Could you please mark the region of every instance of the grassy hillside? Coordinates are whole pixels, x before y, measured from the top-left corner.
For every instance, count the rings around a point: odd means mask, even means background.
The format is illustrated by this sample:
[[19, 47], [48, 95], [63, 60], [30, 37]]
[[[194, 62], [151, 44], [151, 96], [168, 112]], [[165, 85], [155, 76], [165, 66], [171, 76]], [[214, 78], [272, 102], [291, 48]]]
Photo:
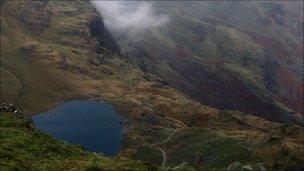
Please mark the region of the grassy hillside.
[[154, 168], [122, 157], [108, 158], [101, 155], [83, 151], [80, 146], [72, 145], [66, 143], [52, 138], [32, 128], [32, 123], [26, 121], [26, 120], [15, 117], [11, 114], [0, 113], [1, 134], [0, 143], [0, 166], [1, 170], [75, 170], [146, 170]]
[[[164, 2], [153, 2], [154, 9], [160, 13], [169, 15], [170, 20], [165, 26], [154, 29], [140, 36], [144, 38], [137, 41], [116, 37], [130, 61], [146, 72], [150, 72], [166, 80], [169, 85], [198, 100], [203, 104], [223, 109], [237, 110], [256, 115], [270, 120], [288, 123], [295, 121], [294, 111], [303, 114], [303, 66], [302, 51], [303, 41], [298, 35], [301, 31], [302, 20], [299, 16], [303, 10], [294, 3], [266, 2], [221, 2], [178, 2], [174, 3]], [[293, 13], [291, 8], [295, 8]]]
[[[89, 3], [84, 1], [25, 1], [1, 1], [1, 99], [15, 104], [27, 116], [55, 107], [59, 102], [75, 99], [103, 100], [114, 105], [118, 113], [126, 120], [125, 126], [127, 131], [124, 135], [120, 156], [164, 167], [179, 167], [183, 166], [196, 167], [200, 169], [209, 168], [226, 168], [238, 159], [243, 164], [249, 164], [253, 167], [262, 162], [265, 167], [272, 170], [290, 168], [304, 161], [301, 155], [303, 151], [303, 133], [298, 126], [275, 123], [237, 111], [225, 111], [203, 105], [199, 102], [186, 96], [175, 89], [165, 84], [169, 81], [183, 81], [196, 82], [197, 76], [210, 82], [210, 87], [227, 83], [212, 79], [229, 80], [230, 73], [221, 72], [217, 75], [210, 71], [213, 67], [206, 67], [206, 71], [185, 79], [183, 75], [189, 65], [194, 67], [193, 71], [202, 67], [195, 62], [198, 57], [190, 60], [181, 60], [178, 66], [168, 65], [174, 58], [164, 58], [159, 65], [158, 74], [167, 79], [165, 81], [156, 76], [140, 70], [128, 63], [127, 59], [116, 50], [115, 42], [103, 25], [103, 21]], [[48, 164], [38, 158], [35, 167], [45, 166], [50, 167], [54, 165], [66, 169], [75, 167], [68, 162], [75, 162], [75, 166], [85, 169], [88, 165], [93, 167], [96, 160], [113, 161], [90, 154], [85, 154], [78, 148], [55, 141], [44, 135], [32, 132], [27, 128], [19, 128], [18, 124], [14, 124], [8, 127], [12, 132], [6, 134], [12, 141], [7, 137], [7, 144], [12, 152], [6, 151], [4, 153], [15, 157], [8, 160], [1, 160], [5, 166], [26, 167], [28, 161], [34, 158], [34, 154], [42, 155], [40, 159], [47, 159], [38, 151], [40, 147], [47, 153], [60, 154], [58, 160], [52, 157], [52, 163]], [[156, 53], [161, 45], [169, 49], [175, 47], [174, 42], [178, 40], [162, 39], [172, 43], [158, 44], [157, 40], [163, 36], [158, 31], [146, 39], [151, 40], [152, 44], [148, 44]], [[252, 76], [250, 71], [239, 66], [237, 62], [231, 62], [230, 68], [241, 71], [245, 81]], [[52, 148], [52, 144], [47, 149], [41, 146], [37, 148], [31, 145], [31, 140], [35, 140], [35, 144], [40, 145], [44, 141], [52, 143], [66, 151], [57, 151]], [[177, 58], [183, 59], [184, 50], [176, 49]], [[231, 84], [226, 84], [229, 89], [235, 85], [233, 81], [243, 77], [232, 78]], [[14, 119], [4, 116], [5, 121], [15, 123]], [[218, 149], [213, 144], [228, 145]], [[202, 156], [208, 160], [204, 165], [201, 161]], [[224, 29], [220, 29], [215, 36], [220, 36]], [[19, 140], [27, 142], [26, 146], [20, 145]], [[246, 44], [242, 46], [256, 47], [256, 44]], [[252, 157], [244, 158], [242, 154], [251, 154]], [[126, 161], [125, 165], [131, 168], [133, 164]], [[188, 21], [200, 25], [206, 25], [196, 21]], [[18, 153], [24, 149], [29, 153]], [[64, 157], [65, 152], [71, 160]], [[259, 110], [260, 106], [252, 106]], [[36, 143], [37, 134], [43, 139], [38, 138]], [[241, 139], [241, 143], [233, 144]], [[238, 87], [230, 91], [235, 92]], [[24, 136], [35, 137], [29, 139]], [[222, 68], [220, 63], [217, 68]], [[180, 71], [175, 74], [175, 69]], [[102, 161], [99, 166], [104, 166]], [[231, 150], [236, 152], [231, 154]], [[108, 167], [105, 162], [104, 167]], [[154, 58], [145, 58], [151, 60]]]

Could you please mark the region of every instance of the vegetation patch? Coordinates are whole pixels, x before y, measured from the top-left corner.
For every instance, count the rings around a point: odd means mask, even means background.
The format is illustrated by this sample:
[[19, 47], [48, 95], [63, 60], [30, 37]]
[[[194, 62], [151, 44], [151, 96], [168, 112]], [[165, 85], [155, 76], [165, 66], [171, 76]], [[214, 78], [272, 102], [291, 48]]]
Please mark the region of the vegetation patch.
[[47, 135], [41, 133], [33, 128], [31, 122], [24, 119], [14, 117], [10, 114], [0, 113], [0, 136], [1, 134], [0, 143], [0, 166], [1, 170], [88, 170], [105, 170], [147, 170], [149, 166], [124, 158], [118, 157], [111, 159], [97, 154], [84, 151], [79, 146], [68, 144], [62, 141], [56, 140]]
[[[247, 145], [245, 141], [239, 141], [235, 139], [220, 136], [210, 130], [197, 128], [192, 128], [183, 131], [176, 135], [168, 144], [167, 149], [169, 150], [168, 157], [169, 160], [172, 165], [178, 165], [187, 162], [187, 164], [195, 166], [198, 168], [226, 168], [227, 166], [235, 161], [245, 162], [250, 160], [250, 156], [251, 152]], [[169, 149], [169, 145], [176, 148]]]

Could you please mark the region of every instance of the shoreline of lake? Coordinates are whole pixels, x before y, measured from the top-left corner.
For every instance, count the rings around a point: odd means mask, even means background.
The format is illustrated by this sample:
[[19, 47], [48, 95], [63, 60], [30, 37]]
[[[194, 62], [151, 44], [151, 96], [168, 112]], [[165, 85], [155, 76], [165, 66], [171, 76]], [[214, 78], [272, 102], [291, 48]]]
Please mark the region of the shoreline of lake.
[[[83, 146], [85, 150], [92, 151], [98, 153], [102, 153], [106, 155], [116, 155], [120, 150], [123, 136], [126, 132], [125, 121], [116, 111], [114, 106], [105, 102], [102, 102], [94, 100], [74, 100], [61, 103], [54, 108], [45, 112], [40, 113], [31, 117], [37, 129], [48, 134], [54, 138], [62, 140], [66, 142]], [[71, 117], [76, 117], [73, 119], [69, 118]], [[81, 125], [86, 123], [86, 126]], [[95, 133], [97, 136], [93, 137]]]

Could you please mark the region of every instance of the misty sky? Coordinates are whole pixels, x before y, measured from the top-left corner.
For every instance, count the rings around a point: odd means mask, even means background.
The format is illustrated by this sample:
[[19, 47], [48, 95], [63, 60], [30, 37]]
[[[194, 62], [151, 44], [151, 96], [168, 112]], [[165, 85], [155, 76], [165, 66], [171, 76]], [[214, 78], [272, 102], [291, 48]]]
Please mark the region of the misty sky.
[[121, 32], [128, 32], [134, 34], [145, 30], [151, 28], [161, 26], [169, 21], [168, 16], [159, 14], [155, 14], [151, 2], [133, 1], [91, 1], [92, 3], [102, 16], [104, 19], [105, 25], [112, 31]]

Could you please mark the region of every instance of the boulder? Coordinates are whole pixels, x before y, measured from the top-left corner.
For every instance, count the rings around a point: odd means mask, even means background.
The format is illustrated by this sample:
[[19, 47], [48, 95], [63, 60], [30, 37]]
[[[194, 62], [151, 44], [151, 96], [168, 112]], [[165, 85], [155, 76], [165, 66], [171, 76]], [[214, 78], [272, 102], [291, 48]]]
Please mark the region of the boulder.
[[234, 170], [238, 168], [241, 168], [241, 163], [237, 161], [234, 162], [227, 167], [227, 170]]
[[266, 167], [265, 167], [264, 163], [257, 163], [255, 166], [256, 169], [260, 171], [267, 171]]
[[246, 166], [242, 166], [242, 169], [249, 171], [255, 170], [249, 165], [244, 165]]

